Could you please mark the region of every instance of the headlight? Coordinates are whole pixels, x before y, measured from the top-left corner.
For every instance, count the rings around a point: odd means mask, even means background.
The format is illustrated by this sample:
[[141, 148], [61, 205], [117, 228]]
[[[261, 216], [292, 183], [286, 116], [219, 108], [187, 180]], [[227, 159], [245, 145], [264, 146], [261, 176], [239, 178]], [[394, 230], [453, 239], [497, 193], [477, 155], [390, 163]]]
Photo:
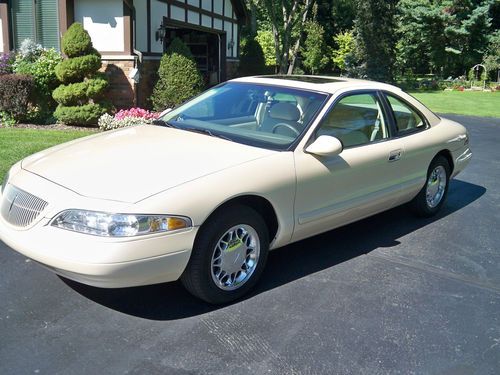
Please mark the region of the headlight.
[[145, 215], [123, 214], [115, 214], [82, 210], [67, 210], [59, 214], [51, 221], [51, 225], [57, 227], [83, 233], [107, 237], [128, 237], [156, 233], [188, 228], [192, 226], [192, 222], [189, 218], [176, 216], [164, 215]]
[[3, 193], [4, 190], [7, 185], [9, 178], [10, 171], [9, 170], [6, 174], [2, 183], [0, 192]]

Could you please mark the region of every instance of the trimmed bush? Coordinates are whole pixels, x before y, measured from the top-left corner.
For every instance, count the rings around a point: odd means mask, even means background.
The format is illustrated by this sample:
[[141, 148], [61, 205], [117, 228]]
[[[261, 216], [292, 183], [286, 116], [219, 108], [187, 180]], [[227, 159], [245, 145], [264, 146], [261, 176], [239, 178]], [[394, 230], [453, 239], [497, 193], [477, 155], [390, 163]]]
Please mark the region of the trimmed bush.
[[79, 103], [83, 99], [91, 97], [97, 99], [101, 97], [108, 86], [108, 81], [102, 76], [89, 80], [60, 86], [53, 91], [53, 98], [59, 103], [66, 106], [72, 106], [86, 103]]
[[101, 99], [108, 84], [104, 74], [98, 72], [101, 66], [101, 56], [93, 47], [90, 37], [81, 24], [74, 22], [63, 37], [62, 42], [63, 51], [69, 58], [59, 63], [55, 70], [55, 74], [63, 84], [53, 91], [52, 96], [59, 104], [54, 114], [58, 121], [66, 124], [77, 125], [88, 125], [97, 124], [99, 117], [110, 110], [113, 106]]
[[174, 38], [161, 60], [158, 72], [159, 78], [154, 88], [151, 99], [155, 110], [160, 111], [170, 107], [174, 107], [180, 104], [201, 92], [203, 88], [203, 80], [201, 75], [197, 68], [196, 63], [187, 46], [179, 38]]
[[68, 125], [95, 125], [100, 116], [111, 110], [111, 106], [106, 103], [89, 103], [84, 105], [78, 106], [67, 106], [59, 105], [54, 112], [54, 116], [61, 122]]
[[8, 114], [17, 121], [22, 121], [28, 112], [35, 86], [35, 83], [33, 77], [27, 75], [7, 74], [0, 76], [0, 111], [6, 112]]
[[84, 30], [83, 26], [79, 23], [74, 23], [66, 32], [62, 41], [62, 49], [66, 55], [70, 58], [91, 54], [92, 52], [92, 44], [91, 39], [88, 33]]
[[59, 81], [66, 83], [71, 83], [80, 81], [100, 69], [101, 65], [101, 60], [100, 55], [91, 54], [93, 55], [88, 55], [67, 59], [58, 64], [55, 70], [55, 73]]

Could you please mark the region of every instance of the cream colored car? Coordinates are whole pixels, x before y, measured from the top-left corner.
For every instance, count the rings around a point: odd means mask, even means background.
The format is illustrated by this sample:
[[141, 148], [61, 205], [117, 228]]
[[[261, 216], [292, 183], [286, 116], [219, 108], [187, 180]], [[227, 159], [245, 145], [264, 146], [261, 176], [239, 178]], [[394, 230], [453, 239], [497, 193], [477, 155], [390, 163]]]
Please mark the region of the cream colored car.
[[1, 189], [0, 237], [8, 246], [63, 276], [90, 285], [113, 288], [152, 284], [180, 279], [191, 293], [210, 303], [224, 303], [240, 297], [255, 285], [265, 265], [268, 251], [409, 202], [418, 215], [434, 215], [444, 203], [450, 178], [463, 170], [471, 158], [468, 133], [460, 124], [438, 117], [409, 95], [390, 85], [351, 79], [304, 76], [268, 76], [236, 79], [217, 86], [164, 115], [156, 124], [126, 128], [95, 135], [57, 146], [26, 158], [12, 167]]

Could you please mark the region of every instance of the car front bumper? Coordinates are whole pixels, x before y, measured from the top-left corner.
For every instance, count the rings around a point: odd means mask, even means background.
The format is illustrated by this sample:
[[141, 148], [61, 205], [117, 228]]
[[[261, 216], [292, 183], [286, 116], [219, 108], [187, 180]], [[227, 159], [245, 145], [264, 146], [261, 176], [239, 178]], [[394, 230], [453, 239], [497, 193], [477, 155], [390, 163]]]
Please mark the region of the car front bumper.
[[[126, 238], [106, 238], [74, 232], [54, 227], [49, 225], [50, 218], [43, 218], [35, 224], [27, 229], [20, 229], [11, 225], [0, 214], [0, 238], [6, 245], [29, 258], [41, 264], [60, 275], [85, 284], [99, 287], [114, 288], [146, 285], [177, 280], [181, 275], [187, 265], [198, 228], [196, 227], [176, 232]], [[0, 193], [0, 202], [2, 197]]]

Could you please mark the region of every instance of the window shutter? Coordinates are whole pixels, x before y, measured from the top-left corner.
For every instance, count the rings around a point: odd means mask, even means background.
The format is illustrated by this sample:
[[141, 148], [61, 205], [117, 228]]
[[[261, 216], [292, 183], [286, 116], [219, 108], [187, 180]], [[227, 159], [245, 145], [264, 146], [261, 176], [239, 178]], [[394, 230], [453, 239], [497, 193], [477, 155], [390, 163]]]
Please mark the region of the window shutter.
[[41, 44], [45, 48], [54, 48], [59, 51], [59, 35], [58, 0], [36, 0], [36, 32], [37, 42]]
[[33, 8], [33, 0], [17, 0], [12, 2], [11, 10], [13, 27], [13, 41], [15, 49], [19, 48], [23, 40], [29, 38], [33, 40], [35, 39], [34, 19]]

